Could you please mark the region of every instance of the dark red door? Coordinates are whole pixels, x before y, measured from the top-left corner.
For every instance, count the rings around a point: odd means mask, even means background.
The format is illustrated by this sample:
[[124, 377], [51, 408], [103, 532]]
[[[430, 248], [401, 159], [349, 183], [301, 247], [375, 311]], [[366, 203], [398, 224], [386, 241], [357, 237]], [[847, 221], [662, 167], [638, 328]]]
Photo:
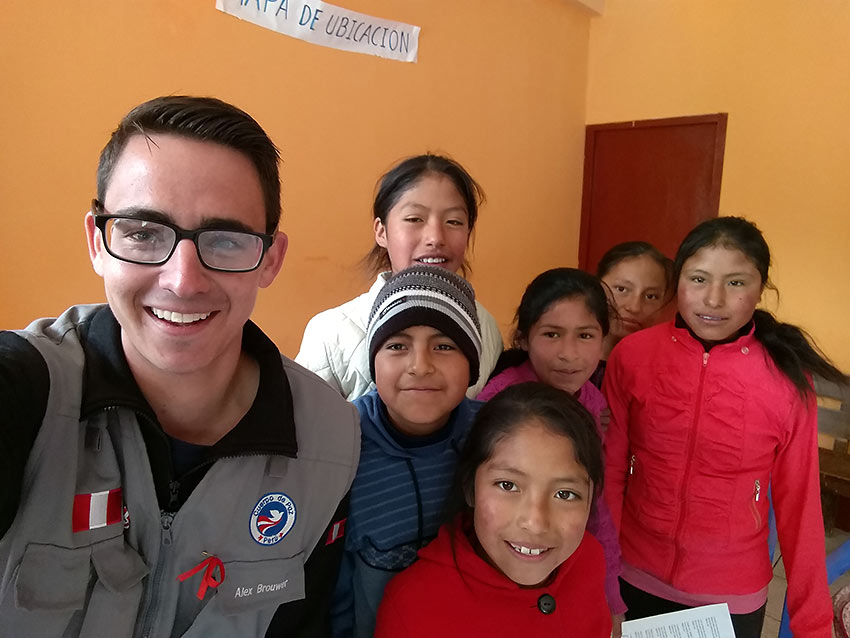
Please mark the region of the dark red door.
[[586, 126], [585, 156], [579, 263], [580, 267], [593, 272], [600, 257], [614, 244], [632, 240], [648, 241], [672, 258], [684, 235], [698, 223], [718, 215], [727, 113], [698, 116], [593, 125]]

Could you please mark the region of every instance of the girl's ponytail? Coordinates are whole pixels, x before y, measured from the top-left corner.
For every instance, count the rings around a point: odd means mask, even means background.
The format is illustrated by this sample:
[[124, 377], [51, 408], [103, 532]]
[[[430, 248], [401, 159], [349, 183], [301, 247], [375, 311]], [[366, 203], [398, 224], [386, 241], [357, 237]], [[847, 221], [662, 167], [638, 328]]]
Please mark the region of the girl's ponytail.
[[848, 377], [830, 363], [818, 348], [813, 343], [810, 336], [802, 329], [791, 324], [779, 322], [770, 312], [758, 309], [754, 312], [753, 319], [755, 326], [755, 337], [762, 344], [777, 367], [794, 385], [803, 397], [813, 390], [807, 375], [811, 374], [839, 384], [848, 383]]

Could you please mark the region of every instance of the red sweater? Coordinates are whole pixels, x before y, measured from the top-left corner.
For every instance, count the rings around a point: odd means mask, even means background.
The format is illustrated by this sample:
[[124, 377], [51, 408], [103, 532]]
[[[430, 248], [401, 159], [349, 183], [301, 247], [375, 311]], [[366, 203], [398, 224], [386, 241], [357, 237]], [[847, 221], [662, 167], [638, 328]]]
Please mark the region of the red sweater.
[[827, 588], [819, 489], [816, 412], [813, 398], [803, 402], [794, 386], [777, 368], [752, 333], [729, 343], [714, 346], [708, 353], [689, 332], [669, 322], [634, 334], [619, 342], [608, 362], [604, 384], [612, 416], [605, 440], [606, 463], [605, 495], [618, 528], [624, 561], [681, 591], [695, 594], [734, 595], [753, 594], [766, 586], [773, 575], [767, 549], [768, 488], [770, 484], [780, 543], [786, 568], [791, 628], [796, 638], [829, 637], [832, 612]]
[[[603, 588], [605, 567], [602, 549], [594, 538], [586, 533], [578, 549], [559, 569], [554, 579], [548, 586], [537, 588], [522, 588], [478, 556], [459, 525], [444, 526], [435, 540], [419, 552], [418, 561], [394, 578], [387, 587], [378, 614], [375, 638], [446, 638], [475, 636], [525, 638], [569, 636], [575, 638], [609, 638], [611, 630], [611, 620]], [[553, 601], [554, 609], [547, 615], [540, 610]], [[451, 540], [453, 534], [454, 553]]]

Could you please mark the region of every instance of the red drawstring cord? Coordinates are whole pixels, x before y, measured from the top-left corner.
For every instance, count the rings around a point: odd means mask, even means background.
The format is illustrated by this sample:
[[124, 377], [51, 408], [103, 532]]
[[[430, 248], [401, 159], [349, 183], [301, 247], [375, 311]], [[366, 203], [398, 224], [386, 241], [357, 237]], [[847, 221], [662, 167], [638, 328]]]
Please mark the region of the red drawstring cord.
[[[205, 568], [205, 572], [197, 593], [197, 598], [203, 600], [208, 588], [216, 588], [225, 580], [225, 569], [223, 564], [217, 556], [209, 556], [206, 559], [190, 570], [183, 573], [178, 576], [178, 580], [182, 582], [199, 572], [200, 570]], [[214, 576], [216, 568], [220, 571], [220, 579], [216, 580]]]

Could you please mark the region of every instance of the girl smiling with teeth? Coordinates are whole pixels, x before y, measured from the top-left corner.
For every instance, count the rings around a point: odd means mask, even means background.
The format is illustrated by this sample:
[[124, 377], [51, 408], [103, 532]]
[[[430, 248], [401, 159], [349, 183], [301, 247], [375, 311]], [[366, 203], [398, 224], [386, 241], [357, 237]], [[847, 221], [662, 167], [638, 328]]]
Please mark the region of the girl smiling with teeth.
[[438, 538], [419, 553], [419, 560], [389, 583], [379, 610], [375, 638], [404, 636], [408, 638], [522, 635], [526, 638], [566, 635], [609, 638], [612, 625], [604, 590], [605, 558], [597, 541], [585, 531], [590, 507], [602, 479], [601, 443], [591, 416], [574, 397], [538, 382], [511, 386], [481, 408], [462, 451], [451, 496], [456, 517], [441, 528]]
[[[602, 284], [598, 278], [580, 270], [571, 268], [555, 268], [540, 274], [526, 288], [516, 313], [516, 327], [513, 340], [515, 348], [505, 351], [500, 357], [496, 373], [478, 396], [478, 400], [489, 400], [506, 387], [525, 381], [538, 381], [574, 395], [591, 414], [602, 432], [601, 416], [608, 408], [602, 393], [588, 380], [599, 362], [603, 347], [603, 341], [609, 330], [608, 301]], [[626, 608], [619, 591], [620, 551], [617, 532], [607, 507], [601, 499], [593, 503], [587, 529], [603, 545], [606, 561], [606, 591], [616, 636]]]
[[[409, 158], [399, 163], [380, 179], [373, 207], [373, 229], [375, 245], [364, 261], [378, 278], [368, 291], [342, 305], [320, 313], [308, 321], [296, 361], [319, 375], [350, 401], [358, 398], [374, 387], [369, 371], [365, 344], [368, 315], [374, 301], [386, 281], [392, 274], [414, 265], [434, 265], [452, 272], [467, 274], [466, 253], [477, 218], [479, 206], [484, 200], [483, 190], [460, 164], [444, 156], [426, 154]], [[503, 348], [500, 332], [493, 316], [476, 300], [482, 335], [479, 381], [466, 393], [471, 399], [483, 388]]]
[[770, 250], [759, 229], [745, 218], [721, 217], [698, 224], [682, 241], [673, 267], [678, 313], [676, 320], [628, 335], [613, 350], [603, 384], [612, 412], [606, 439], [606, 499], [618, 524], [623, 555], [622, 594], [628, 606], [627, 620], [708, 604], [726, 603], [738, 638], [759, 638], [762, 630], [772, 570], [768, 549], [768, 509], [773, 502], [784, 563], [789, 566], [787, 596], [791, 630], [796, 638], [829, 637], [832, 613], [827, 587], [819, 493], [817, 422], [813, 374], [841, 384], [848, 380], [813, 347], [804, 332], [757, 307], [769, 282]]

